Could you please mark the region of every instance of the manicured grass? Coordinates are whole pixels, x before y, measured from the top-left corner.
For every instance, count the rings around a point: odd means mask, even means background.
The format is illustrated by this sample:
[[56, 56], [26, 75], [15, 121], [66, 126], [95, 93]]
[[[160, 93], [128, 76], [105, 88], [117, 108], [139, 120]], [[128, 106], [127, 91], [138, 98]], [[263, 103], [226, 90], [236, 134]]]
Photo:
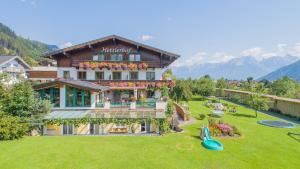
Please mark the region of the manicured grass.
[[[199, 128], [207, 124], [207, 118], [201, 121], [199, 120], [194, 124], [184, 127], [185, 131], [182, 133], [174, 133], [159, 137], [151, 136], [144, 137], [136, 136], [117, 136], [109, 137], [87, 136], [41, 137], [27, 137], [21, 140], [0, 142], [0, 168], [19, 169], [35, 169], [39, 168], [48, 169], [54, 169], [58, 168], [69, 169], [130, 168], [176, 168], [181, 169], [185, 168], [222, 169], [262, 168], [267, 169], [288, 169], [299, 168], [300, 164], [299, 156], [300, 154], [300, 137], [295, 138], [289, 137], [287, 132], [300, 133], [300, 128], [290, 129], [282, 129], [263, 126], [256, 123], [257, 119], [250, 117], [254, 114], [253, 110], [239, 106], [236, 117], [228, 112], [222, 120], [238, 127], [243, 135], [241, 138], [216, 138], [224, 145], [224, 150], [220, 152], [206, 150], [201, 145], [199, 138]], [[209, 109], [203, 106], [203, 102], [199, 101], [190, 101], [189, 104], [193, 116], [198, 116], [198, 113], [209, 113]], [[276, 118], [260, 113], [258, 119], [276, 119]]]

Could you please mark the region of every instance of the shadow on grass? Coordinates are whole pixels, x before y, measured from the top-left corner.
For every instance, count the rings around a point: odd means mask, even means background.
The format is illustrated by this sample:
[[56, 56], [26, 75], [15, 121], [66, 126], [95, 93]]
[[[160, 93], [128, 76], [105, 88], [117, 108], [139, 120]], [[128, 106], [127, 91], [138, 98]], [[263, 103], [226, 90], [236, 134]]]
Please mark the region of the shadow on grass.
[[192, 137], [199, 140], [203, 140], [199, 137], [201, 136], [194, 135], [192, 136], [190, 137]]
[[287, 135], [297, 141], [300, 142], [300, 133], [298, 134], [289, 132]]
[[192, 98], [188, 101], [202, 101], [209, 100], [207, 98], [203, 98], [195, 97], [196, 98]]
[[220, 118], [223, 116], [212, 114], [208, 114], [209, 117]]
[[256, 118], [256, 116], [252, 115], [245, 114], [235, 113], [231, 113], [230, 115], [238, 117], [242, 117], [251, 118]]

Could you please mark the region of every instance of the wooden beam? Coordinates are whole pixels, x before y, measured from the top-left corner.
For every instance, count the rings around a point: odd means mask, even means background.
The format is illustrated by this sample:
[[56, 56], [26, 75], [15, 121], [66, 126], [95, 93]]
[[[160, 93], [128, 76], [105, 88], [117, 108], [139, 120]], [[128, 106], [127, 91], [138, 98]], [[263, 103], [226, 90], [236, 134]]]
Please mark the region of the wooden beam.
[[88, 44], [88, 46], [90, 49], [94, 49], [93, 48], [92, 44]]
[[63, 55], [67, 56], [68, 57], [72, 56], [65, 51], [63, 51]]
[[160, 66], [162, 69], [162, 58], [163, 54], [161, 52], [160, 59]]
[[115, 38], [111, 39], [113, 40], [114, 45], [116, 45], [116, 39]]

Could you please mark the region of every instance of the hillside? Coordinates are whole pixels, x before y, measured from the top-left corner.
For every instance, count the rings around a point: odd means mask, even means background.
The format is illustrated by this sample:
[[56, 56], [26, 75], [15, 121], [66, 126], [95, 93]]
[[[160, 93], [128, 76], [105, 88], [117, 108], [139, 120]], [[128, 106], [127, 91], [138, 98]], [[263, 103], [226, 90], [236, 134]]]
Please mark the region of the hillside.
[[40, 60], [39, 56], [43, 53], [57, 49], [57, 46], [53, 45], [49, 45], [41, 42], [23, 38], [23, 37], [16, 35], [16, 33], [4, 24], [0, 23], [0, 55], [20, 55], [23, 59], [29, 63], [29, 64], [34, 65]]
[[278, 79], [284, 76], [287, 76], [299, 82], [300, 82], [300, 60], [299, 60], [295, 62], [286, 66], [280, 68], [258, 79], [266, 79], [270, 81], [273, 81]]

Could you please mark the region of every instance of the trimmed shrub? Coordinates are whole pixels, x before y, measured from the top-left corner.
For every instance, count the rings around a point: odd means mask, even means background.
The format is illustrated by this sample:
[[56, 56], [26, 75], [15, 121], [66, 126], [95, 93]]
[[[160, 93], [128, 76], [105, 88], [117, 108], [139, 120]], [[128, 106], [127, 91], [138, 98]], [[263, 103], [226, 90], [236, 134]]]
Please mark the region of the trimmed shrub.
[[11, 116], [6, 114], [2, 112], [0, 112], [0, 140], [9, 140], [18, 139], [22, 137], [27, 134], [28, 130], [28, 125], [21, 122], [21, 119], [18, 117]]
[[199, 114], [199, 120], [201, 120], [205, 119], [206, 115], [204, 114]]

